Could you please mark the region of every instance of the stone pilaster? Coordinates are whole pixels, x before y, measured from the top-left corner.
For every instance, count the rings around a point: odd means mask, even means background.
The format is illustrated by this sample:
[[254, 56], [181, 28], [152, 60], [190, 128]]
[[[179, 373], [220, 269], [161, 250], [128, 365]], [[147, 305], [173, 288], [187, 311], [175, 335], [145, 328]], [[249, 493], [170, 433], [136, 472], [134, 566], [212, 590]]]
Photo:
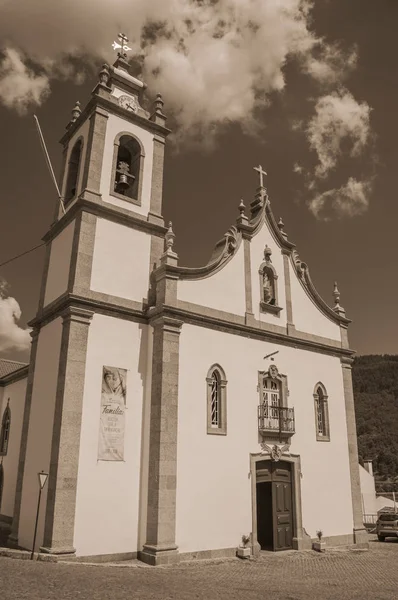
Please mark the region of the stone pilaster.
[[48, 241], [46, 245], [45, 255], [44, 266], [42, 277], [40, 293], [39, 300], [38, 311], [39, 313], [43, 310], [44, 306], [44, 302], [47, 283], [48, 275], [49, 268], [51, 255], [52, 241]]
[[32, 339], [30, 359], [25, 400], [20, 449], [17, 478], [12, 527], [11, 532], [8, 539], [8, 543], [12, 546], [18, 546], [18, 537], [23, 483], [27, 446], [29, 425], [35, 369], [38, 343], [39, 329], [33, 329], [30, 335]]
[[77, 215], [72, 249], [71, 264], [69, 275], [68, 288], [69, 293], [82, 293], [87, 292], [90, 288], [92, 266], [94, 251], [96, 223], [97, 217], [90, 213], [83, 211]]
[[246, 305], [245, 310], [246, 318], [249, 314], [249, 316], [253, 317], [252, 287], [251, 266], [251, 253], [250, 238], [243, 236], [244, 252], [244, 258], [245, 280], [245, 297]]
[[354, 543], [361, 544], [367, 543], [367, 533], [363, 523], [363, 519], [361, 498], [360, 477], [358, 457], [355, 410], [352, 381], [352, 358], [341, 357], [345, 402], [347, 431], [350, 473], [353, 515], [354, 535]]
[[179, 338], [182, 322], [169, 317], [159, 316], [151, 324], [154, 330], [151, 400], [149, 462], [148, 487], [147, 540], [139, 557], [144, 561], [153, 565], [175, 562], [179, 560], [178, 549], [175, 540], [176, 516], [177, 442], [178, 403]]
[[102, 166], [105, 143], [105, 137], [107, 124], [108, 114], [104, 109], [97, 107], [90, 117], [90, 122], [87, 146], [87, 150], [85, 156], [85, 161], [82, 184], [83, 194], [86, 196], [93, 192], [96, 196], [100, 194], [100, 186]]
[[288, 326], [293, 326], [293, 314], [292, 301], [291, 286], [290, 275], [289, 258], [289, 254], [283, 251], [282, 252], [283, 256], [284, 270], [285, 287], [286, 307], [287, 322]]
[[63, 314], [63, 326], [53, 428], [46, 511], [42, 552], [56, 554], [74, 554], [73, 544], [80, 438], [88, 333], [89, 326], [93, 315], [91, 311], [70, 306]]
[[164, 221], [162, 215], [163, 176], [165, 139], [158, 135], [154, 135], [152, 177], [151, 188], [150, 209], [148, 215], [148, 220], [164, 226]]

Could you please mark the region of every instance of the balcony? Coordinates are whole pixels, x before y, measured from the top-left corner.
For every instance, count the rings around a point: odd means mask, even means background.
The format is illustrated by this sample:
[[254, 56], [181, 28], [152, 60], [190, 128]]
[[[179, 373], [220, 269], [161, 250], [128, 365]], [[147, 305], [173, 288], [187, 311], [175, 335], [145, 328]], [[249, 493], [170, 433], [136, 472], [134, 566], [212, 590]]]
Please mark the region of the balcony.
[[273, 406], [265, 403], [258, 407], [258, 427], [261, 434], [273, 437], [287, 438], [295, 433], [295, 425], [294, 408]]

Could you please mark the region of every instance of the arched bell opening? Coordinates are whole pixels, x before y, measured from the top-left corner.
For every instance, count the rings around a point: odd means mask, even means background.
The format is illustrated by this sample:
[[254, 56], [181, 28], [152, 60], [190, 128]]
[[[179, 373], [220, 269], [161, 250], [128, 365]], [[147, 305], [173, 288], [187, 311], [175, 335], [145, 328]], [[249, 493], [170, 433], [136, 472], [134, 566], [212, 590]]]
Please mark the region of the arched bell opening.
[[71, 152], [69, 160], [68, 169], [68, 173], [65, 194], [65, 202], [69, 202], [76, 196], [77, 192], [79, 169], [81, 159], [83, 144], [83, 140], [79, 139], [75, 144]]
[[143, 157], [141, 147], [138, 141], [134, 138], [128, 135], [122, 135], [119, 140], [117, 149], [117, 153], [114, 177], [114, 190], [116, 193], [136, 201], [139, 200], [140, 183]]

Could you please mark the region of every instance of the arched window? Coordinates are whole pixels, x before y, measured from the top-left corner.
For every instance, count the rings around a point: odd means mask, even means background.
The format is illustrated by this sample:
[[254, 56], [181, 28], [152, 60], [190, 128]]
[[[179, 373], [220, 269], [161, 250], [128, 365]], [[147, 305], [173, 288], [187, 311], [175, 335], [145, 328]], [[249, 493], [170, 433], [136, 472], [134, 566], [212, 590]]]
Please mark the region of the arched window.
[[316, 429], [316, 437], [317, 441], [330, 441], [329, 417], [328, 410], [328, 398], [326, 390], [322, 383], [318, 383], [315, 387], [314, 396], [315, 423]]
[[3, 466], [4, 465], [0, 464], [0, 510], [1, 512], [1, 507], [3, 491], [4, 487], [4, 475]]
[[136, 203], [140, 203], [140, 198], [142, 179], [143, 159], [144, 155], [140, 144], [137, 139], [128, 134], [124, 134], [119, 137], [115, 143], [115, 154], [113, 180], [113, 188], [112, 192]]
[[276, 270], [272, 264], [271, 258], [272, 250], [266, 245], [264, 249], [264, 261], [260, 266], [259, 270], [260, 282], [260, 310], [263, 312], [271, 312], [278, 315], [281, 309], [278, 305], [277, 280], [278, 278]]
[[10, 433], [11, 417], [11, 412], [8, 403], [3, 415], [2, 424], [0, 435], [0, 455], [5, 456], [7, 453]]
[[65, 194], [65, 202], [69, 202], [76, 196], [77, 192], [79, 169], [82, 151], [83, 143], [82, 139], [79, 139], [75, 144], [70, 154], [68, 169], [68, 173]]
[[217, 434], [226, 435], [227, 431], [226, 398], [226, 385], [227, 383], [224, 371], [219, 365], [214, 365], [209, 369], [206, 381], [207, 381], [207, 434]]

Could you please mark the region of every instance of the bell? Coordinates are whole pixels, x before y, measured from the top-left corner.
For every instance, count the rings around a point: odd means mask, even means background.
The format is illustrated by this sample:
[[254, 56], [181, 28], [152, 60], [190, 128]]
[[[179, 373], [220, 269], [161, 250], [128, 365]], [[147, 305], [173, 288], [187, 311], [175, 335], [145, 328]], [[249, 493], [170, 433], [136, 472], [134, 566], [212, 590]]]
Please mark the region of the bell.
[[123, 193], [129, 188], [129, 184], [127, 175], [125, 174], [121, 174], [119, 178], [119, 180], [117, 184], [117, 191]]

